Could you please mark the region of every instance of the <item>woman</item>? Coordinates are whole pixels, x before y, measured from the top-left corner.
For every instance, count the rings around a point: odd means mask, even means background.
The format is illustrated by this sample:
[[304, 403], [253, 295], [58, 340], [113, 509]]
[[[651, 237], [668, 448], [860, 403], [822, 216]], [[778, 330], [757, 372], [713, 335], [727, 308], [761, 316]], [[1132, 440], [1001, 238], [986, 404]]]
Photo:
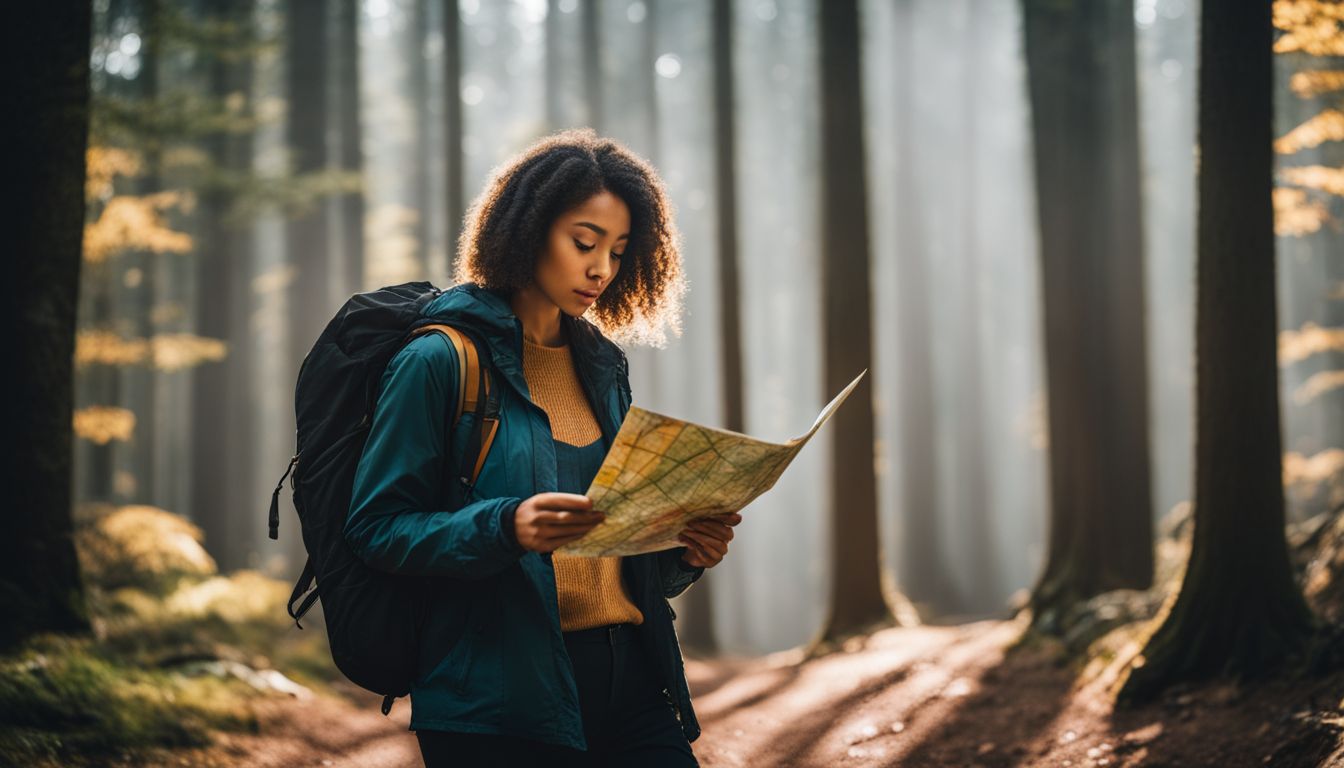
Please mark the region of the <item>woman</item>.
[[500, 168], [470, 210], [459, 246], [456, 286], [431, 301], [424, 314], [470, 333], [481, 349], [500, 399], [499, 428], [473, 490], [464, 500], [453, 472], [476, 414], [467, 412], [451, 434], [443, 426], [457, 395], [459, 362], [448, 340], [437, 332], [416, 337], [391, 360], [382, 378], [371, 431], [355, 477], [345, 536], [360, 557], [377, 569], [424, 576], [429, 594], [416, 680], [411, 690], [412, 724], [427, 765], [599, 765], [698, 766], [689, 743], [699, 735], [668, 603], [725, 556], [739, 514], [719, 515], [691, 524], [678, 548], [628, 557], [574, 558], [554, 550], [583, 536], [603, 518], [584, 494], [631, 405], [627, 361], [611, 338], [661, 345], [664, 325], [676, 332], [684, 283], [669, 203], [655, 170], [618, 144], [581, 128], [546, 137]]

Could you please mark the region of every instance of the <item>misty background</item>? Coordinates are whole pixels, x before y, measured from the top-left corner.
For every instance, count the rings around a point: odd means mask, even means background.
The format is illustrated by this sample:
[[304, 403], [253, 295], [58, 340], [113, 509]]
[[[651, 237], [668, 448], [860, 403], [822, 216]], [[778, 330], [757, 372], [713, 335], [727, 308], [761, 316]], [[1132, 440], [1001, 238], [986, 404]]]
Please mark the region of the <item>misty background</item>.
[[[77, 353], [76, 500], [87, 516], [111, 505], [152, 505], [196, 522], [221, 569], [251, 568], [292, 580], [304, 562], [298, 523], [284, 491], [279, 541], [266, 538], [268, 499], [294, 450], [293, 391], [301, 356], [349, 293], [419, 278], [447, 287], [463, 212], [495, 166], [549, 131], [586, 124], [624, 143], [659, 169], [673, 201], [689, 285], [683, 334], [663, 349], [628, 349], [635, 405], [710, 425], [727, 425], [724, 338], [740, 338], [742, 431], [779, 442], [803, 433], [834, 394], [823, 387], [822, 283], [838, 238], [822, 228], [821, 76], [816, 3], [799, 0], [739, 0], [718, 17], [711, 0], [525, 0], [275, 2], [100, 0], [94, 3], [92, 149]], [[883, 577], [892, 593], [915, 581], [940, 580], [951, 588], [921, 608], [945, 621], [1004, 609], [1039, 577], [1046, 551], [1049, 457], [1037, 189], [1021, 4], [964, 0], [865, 0], [859, 3], [863, 134], [867, 188], [871, 283], [847, 289], [870, 292], [874, 458]], [[1142, 307], [1147, 377], [1149, 497], [1155, 522], [1192, 497], [1197, 5], [1183, 0], [1137, 0], [1131, 13], [1140, 166]], [[703, 600], [720, 650], [752, 655], [796, 647], [820, 631], [830, 591], [831, 498], [826, 489], [834, 427], [822, 430], [772, 489], [749, 506], [726, 559], [677, 602], [680, 632], [695, 617], [679, 601]], [[1344, 466], [1344, 385], [1338, 377], [1341, 342], [1312, 342], [1344, 322], [1344, 227], [1311, 186], [1291, 183], [1275, 191], [1278, 224], [1280, 383], [1289, 521], [1302, 520], [1326, 506], [1320, 479]], [[1287, 136], [1330, 104], [1330, 96], [1293, 85], [1310, 56], [1277, 55], [1275, 136]], [[1278, 148], [1280, 167], [1344, 164], [1339, 141]], [[718, 163], [715, 94], [731, 84], [731, 169]], [[720, 265], [729, 256], [737, 263], [736, 328], [725, 318]], [[729, 66], [718, 65], [713, 44], [725, 18], [732, 42]], [[733, 218], [737, 244], [724, 253], [721, 216]], [[920, 444], [901, 438], [919, 418]], [[722, 200], [722, 178], [734, 179], [732, 200]]]

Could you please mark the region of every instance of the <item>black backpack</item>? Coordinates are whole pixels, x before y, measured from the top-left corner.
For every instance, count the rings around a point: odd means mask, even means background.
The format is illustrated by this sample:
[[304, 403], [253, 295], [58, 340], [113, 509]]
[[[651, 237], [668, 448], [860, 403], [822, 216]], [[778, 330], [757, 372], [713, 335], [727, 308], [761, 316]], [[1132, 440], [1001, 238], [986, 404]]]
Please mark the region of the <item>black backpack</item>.
[[444, 434], [449, 435], [466, 408], [477, 413], [457, 474], [460, 500], [469, 495], [498, 426], [499, 398], [487, 375], [488, 362], [477, 359], [481, 345], [459, 329], [439, 324], [421, 314], [426, 304], [443, 291], [424, 281], [401, 284], [351, 296], [327, 325], [301, 364], [295, 394], [297, 450], [271, 497], [268, 521], [270, 539], [278, 538], [278, 497], [288, 475], [308, 558], [287, 605], [296, 624], [320, 597], [332, 656], [337, 668], [355, 684], [383, 696], [382, 712], [388, 714], [395, 698], [408, 694], [415, 676], [419, 635], [425, 604], [421, 578], [378, 571], [367, 566], [348, 546], [343, 531], [351, 501], [354, 474], [369, 433], [381, 377], [388, 362], [414, 335], [437, 330], [450, 338], [462, 362], [458, 400]]

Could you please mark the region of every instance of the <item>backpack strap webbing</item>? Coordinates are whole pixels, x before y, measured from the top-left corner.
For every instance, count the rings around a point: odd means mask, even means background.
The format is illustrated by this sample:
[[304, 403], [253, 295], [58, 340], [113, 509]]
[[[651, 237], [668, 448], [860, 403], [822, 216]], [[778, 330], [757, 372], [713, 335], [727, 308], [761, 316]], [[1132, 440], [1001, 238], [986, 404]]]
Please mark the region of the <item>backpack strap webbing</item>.
[[414, 329], [413, 334], [417, 335], [430, 331], [437, 331], [445, 335], [453, 346], [461, 364], [459, 368], [458, 397], [453, 419], [454, 424], [466, 410], [476, 410], [479, 393], [479, 377], [478, 373], [479, 359], [474, 343], [459, 330], [445, 324], [428, 324]]
[[468, 455], [463, 457], [462, 470], [470, 469], [469, 478], [465, 471], [461, 473], [461, 480], [469, 492], [479, 474], [497, 431], [499, 422], [496, 392], [492, 392], [490, 377], [485, 374], [484, 366], [480, 365], [479, 354], [471, 338], [456, 328], [443, 324], [428, 324], [414, 329], [413, 334], [436, 331], [445, 335], [453, 346], [460, 362], [458, 396], [452, 423], [456, 425], [462, 414], [469, 409], [478, 415], [468, 443]]
[[[314, 585], [315, 573], [311, 557], [309, 557], [287, 603], [287, 611], [300, 630], [303, 628], [299, 621], [319, 597], [321, 592], [321, 583], [309, 593], [309, 589]], [[308, 592], [308, 597], [304, 600], [296, 610], [295, 605], [304, 594]]]

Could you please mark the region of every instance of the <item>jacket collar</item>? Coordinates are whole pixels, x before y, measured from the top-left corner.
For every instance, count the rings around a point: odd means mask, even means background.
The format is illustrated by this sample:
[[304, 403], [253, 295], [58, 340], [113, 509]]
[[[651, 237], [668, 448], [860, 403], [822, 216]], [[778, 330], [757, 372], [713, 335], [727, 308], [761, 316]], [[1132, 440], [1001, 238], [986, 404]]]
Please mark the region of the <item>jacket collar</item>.
[[[529, 393], [522, 370], [522, 349], [523, 331], [521, 322], [513, 312], [506, 293], [470, 282], [465, 282], [451, 287], [429, 302], [423, 312], [427, 320], [449, 324], [474, 333], [475, 337], [486, 345], [489, 359], [495, 369], [522, 395]], [[560, 316], [575, 358], [576, 369], [601, 419], [603, 409], [600, 405], [615, 387], [628, 386], [628, 364], [625, 354], [615, 343], [604, 337], [593, 323], [581, 317], [576, 318], [562, 312]]]

